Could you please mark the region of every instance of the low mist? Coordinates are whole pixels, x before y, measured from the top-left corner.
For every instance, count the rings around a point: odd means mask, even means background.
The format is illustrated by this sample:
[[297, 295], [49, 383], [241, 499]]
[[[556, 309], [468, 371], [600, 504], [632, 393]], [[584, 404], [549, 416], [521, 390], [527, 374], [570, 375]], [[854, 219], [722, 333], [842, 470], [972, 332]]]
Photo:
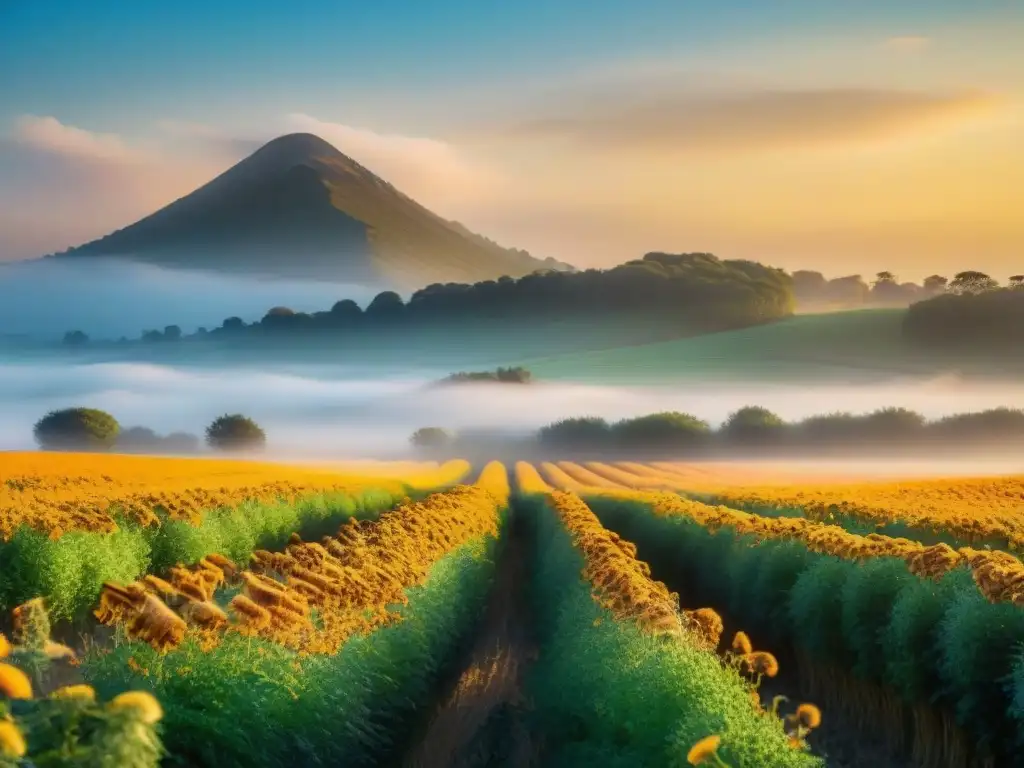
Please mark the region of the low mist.
[[101, 408], [113, 414], [124, 428], [142, 425], [163, 433], [183, 431], [201, 436], [207, 424], [220, 414], [240, 412], [255, 419], [268, 433], [268, 453], [277, 458], [347, 459], [406, 456], [410, 433], [422, 426], [439, 426], [453, 431], [481, 429], [506, 431], [511, 436], [525, 436], [544, 425], [565, 417], [592, 415], [612, 420], [666, 410], [689, 411], [716, 426], [732, 411], [744, 405], [763, 405], [789, 420], [841, 410], [861, 413], [892, 405], [915, 409], [930, 418], [1003, 406], [1024, 407], [1024, 390], [1019, 387], [965, 382], [955, 378], [837, 386], [747, 385], [712, 382], [665, 387], [596, 386], [563, 382], [542, 382], [526, 385], [476, 384], [428, 386], [446, 372], [419, 369], [396, 375], [373, 369], [333, 366], [281, 369], [228, 368], [196, 370], [144, 364], [112, 363], [79, 365], [57, 364], [6, 364], [0, 386], [0, 450], [34, 449], [33, 422], [52, 409], [76, 406]]
[[144, 329], [161, 329], [176, 324], [187, 334], [200, 327], [215, 328], [227, 317], [238, 316], [247, 322], [261, 318], [270, 307], [282, 305], [298, 311], [325, 311], [340, 299], [350, 298], [365, 306], [377, 291], [360, 285], [173, 270], [121, 260], [85, 258], [78, 260], [50, 259], [0, 264], [0, 335], [24, 335], [38, 339], [60, 339], [67, 330], [81, 330], [93, 338], [137, 338]]

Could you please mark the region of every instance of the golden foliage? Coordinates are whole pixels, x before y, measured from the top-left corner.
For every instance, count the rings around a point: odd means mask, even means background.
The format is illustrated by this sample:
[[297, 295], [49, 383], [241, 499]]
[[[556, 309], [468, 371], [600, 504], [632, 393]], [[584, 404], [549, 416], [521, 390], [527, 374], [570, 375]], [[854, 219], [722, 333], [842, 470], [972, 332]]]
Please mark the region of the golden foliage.
[[[353, 633], [370, 631], [396, 619], [397, 615], [389, 606], [406, 603], [405, 589], [423, 583], [436, 560], [473, 541], [497, 533], [499, 507], [505, 504], [482, 487], [461, 485], [418, 502], [408, 502], [372, 521], [349, 520], [334, 537], [306, 543], [295, 534], [283, 552], [254, 551], [249, 569], [239, 573], [233, 563], [218, 555], [210, 555], [193, 568], [171, 568], [169, 583], [150, 577], [126, 586], [105, 584], [96, 615], [103, 623], [122, 623], [130, 637], [142, 639], [161, 652], [181, 643], [189, 627], [202, 634], [204, 643], [214, 643], [225, 631], [261, 637], [303, 653], [335, 653]], [[240, 584], [241, 590], [230, 602], [231, 618], [212, 602], [213, 592], [222, 583]], [[320, 622], [311, 618], [315, 608]]]
[[543, 479], [537, 469], [530, 463], [523, 461], [518, 461], [515, 466], [515, 471], [516, 483], [521, 493], [527, 494], [548, 493], [554, 489]]
[[[196, 523], [207, 510], [240, 505], [243, 501], [286, 501], [325, 492], [353, 493], [373, 487], [401, 495], [405, 486], [396, 478], [351, 475], [280, 464], [190, 458], [184, 459], [95, 454], [5, 453], [0, 472], [0, 536], [8, 538], [20, 523], [48, 532], [55, 539], [68, 530], [115, 531], [114, 513], [119, 512], [144, 525], [159, 525], [156, 511], [162, 511], [173, 519]], [[408, 478], [410, 486], [441, 486], [468, 472], [468, 464], [457, 460]]]
[[596, 488], [591, 488], [584, 485], [568, 474], [556, 464], [549, 462], [542, 462], [540, 466], [540, 470], [544, 479], [551, 487], [568, 492], [585, 492], [595, 490], [601, 490], [600, 486]]
[[734, 636], [731, 646], [731, 650], [736, 653], [742, 655], [753, 653], [753, 645], [747, 633], [742, 631], [737, 631]]
[[942, 543], [930, 546], [906, 539], [890, 537], [874, 533], [863, 536], [850, 533], [841, 527], [801, 517], [765, 517], [721, 506], [712, 506], [682, 498], [675, 494], [634, 492], [608, 492], [619, 496], [649, 503], [656, 514], [685, 516], [713, 531], [725, 527], [733, 528], [738, 534], [751, 534], [764, 539], [778, 538], [799, 540], [812, 551], [857, 560], [879, 557], [898, 557], [906, 561], [911, 572], [923, 578], [937, 579], [957, 566], [968, 566], [980, 591], [991, 602], [1008, 602], [1024, 606], [1024, 564], [1010, 553], [962, 547], [956, 550]]
[[598, 462], [586, 462], [585, 467], [594, 474], [613, 482], [619, 487], [639, 489], [672, 489], [678, 487], [678, 479], [674, 482], [664, 474], [640, 464], [622, 462], [615, 465]]
[[1024, 476], [996, 478], [976, 478], [828, 484], [819, 483], [795, 486], [737, 488], [709, 486], [706, 490], [726, 503], [779, 508], [799, 508], [811, 519], [825, 521], [837, 514], [850, 516], [872, 523], [900, 522], [909, 526], [947, 532], [973, 545], [990, 539], [1005, 540], [1014, 550], [1024, 550]]
[[482, 470], [475, 484], [478, 487], [490, 492], [503, 504], [507, 504], [511, 492], [508, 473], [504, 464], [499, 461], [491, 461]]
[[584, 557], [585, 564], [582, 577], [593, 586], [594, 599], [620, 619], [631, 619], [647, 630], [655, 633], [682, 636], [684, 632], [698, 642], [706, 643], [705, 639], [692, 630], [691, 622], [686, 621], [685, 628], [679, 612], [678, 595], [669, 591], [664, 584], [651, 578], [649, 565], [636, 559], [636, 546], [604, 528], [586, 504], [574, 493], [555, 491], [549, 495], [551, 505]]
[[612, 479], [606, 478], [585, 467], [575, 463], [566, 461], [558, 462], [558, 467], [562, 470], [577, 483], [584, 488], [628, 488], [632, 486], [620, 483]]

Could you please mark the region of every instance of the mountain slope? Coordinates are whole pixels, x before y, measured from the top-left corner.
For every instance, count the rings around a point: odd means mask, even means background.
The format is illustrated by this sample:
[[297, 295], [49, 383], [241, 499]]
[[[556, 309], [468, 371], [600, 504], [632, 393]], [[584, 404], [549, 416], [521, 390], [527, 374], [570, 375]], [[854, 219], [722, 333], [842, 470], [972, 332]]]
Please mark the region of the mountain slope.
[[522, 251], [506, 249], [432, 213], [318, 137], [310, 134], [291, 134], [273, 140], [201, 188], [128, 227], [64, 253], [57, 258], [120, 257], [171, 267], [301, 277], [413, 288], [434, 282], [472, 282], [507, 275], [518, 276], [540, 269], [563, 268], [558, 262], [537, 260]]

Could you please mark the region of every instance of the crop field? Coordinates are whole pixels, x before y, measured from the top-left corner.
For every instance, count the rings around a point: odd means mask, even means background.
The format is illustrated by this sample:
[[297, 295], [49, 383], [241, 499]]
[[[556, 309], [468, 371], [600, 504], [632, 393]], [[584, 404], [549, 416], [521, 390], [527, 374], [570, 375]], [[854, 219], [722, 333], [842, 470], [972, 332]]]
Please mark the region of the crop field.
[[3, 465], [0, 605], [11, 619], [0, 621], [0, 761], [24, 756], [39, 765], [89, 764], [223, 766], [361, 765], [410, 766], [880, 766], [982, 768], [1017, 765], [1024, 740], [1024, 575], [1013, 521], [1024, 504], [1021, 478], [872, 482], [841, 477], [774, 484], [744, 470], [730, 480], [726, 468], [628, 462], [378, 464], [319, 467], [26, 453]]

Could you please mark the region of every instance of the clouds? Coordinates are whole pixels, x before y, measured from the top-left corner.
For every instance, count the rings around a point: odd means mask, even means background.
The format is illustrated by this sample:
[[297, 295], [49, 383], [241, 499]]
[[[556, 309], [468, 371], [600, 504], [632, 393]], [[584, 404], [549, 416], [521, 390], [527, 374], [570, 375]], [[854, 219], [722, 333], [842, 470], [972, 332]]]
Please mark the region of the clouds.
[[392, 133], [385, 133], [322, 120], [303, 113], [287, 115], [284, 125], [291, 131], [312, 133], [326, 140], [339, 150], [415, 199], [429, 206], [445, 208], [467, 202], [496, 183], [496, 174], [482, 162], [473, 160], [455, 146], [442, 140]]
[[53, 116], [22, 115], [16, 118], [11, 133], [12, 140], [25, 147], [35, 150], [79, 159], [99, 161], [128, 162], [141, 160], [146, 156], [139, 150], [129, 146], [116, 134], [94, 132], [63, 123]]
[[502, 136], [523, 141], [551, 140], [598, 149], [632, 150], [643, 152], [768, 149], [885, 141], [895, 138], [926, 134], [992, 113], [1002, 102], [997, 96], [981, 91], [939, 92], [844, 88], [809, 90], [764, 90], [723, 93], [719, 95], [683, 93], [636, 102], [623, 109], [615, 105], [582, 107], [576, 113], [533, 119], [502, 130]]

